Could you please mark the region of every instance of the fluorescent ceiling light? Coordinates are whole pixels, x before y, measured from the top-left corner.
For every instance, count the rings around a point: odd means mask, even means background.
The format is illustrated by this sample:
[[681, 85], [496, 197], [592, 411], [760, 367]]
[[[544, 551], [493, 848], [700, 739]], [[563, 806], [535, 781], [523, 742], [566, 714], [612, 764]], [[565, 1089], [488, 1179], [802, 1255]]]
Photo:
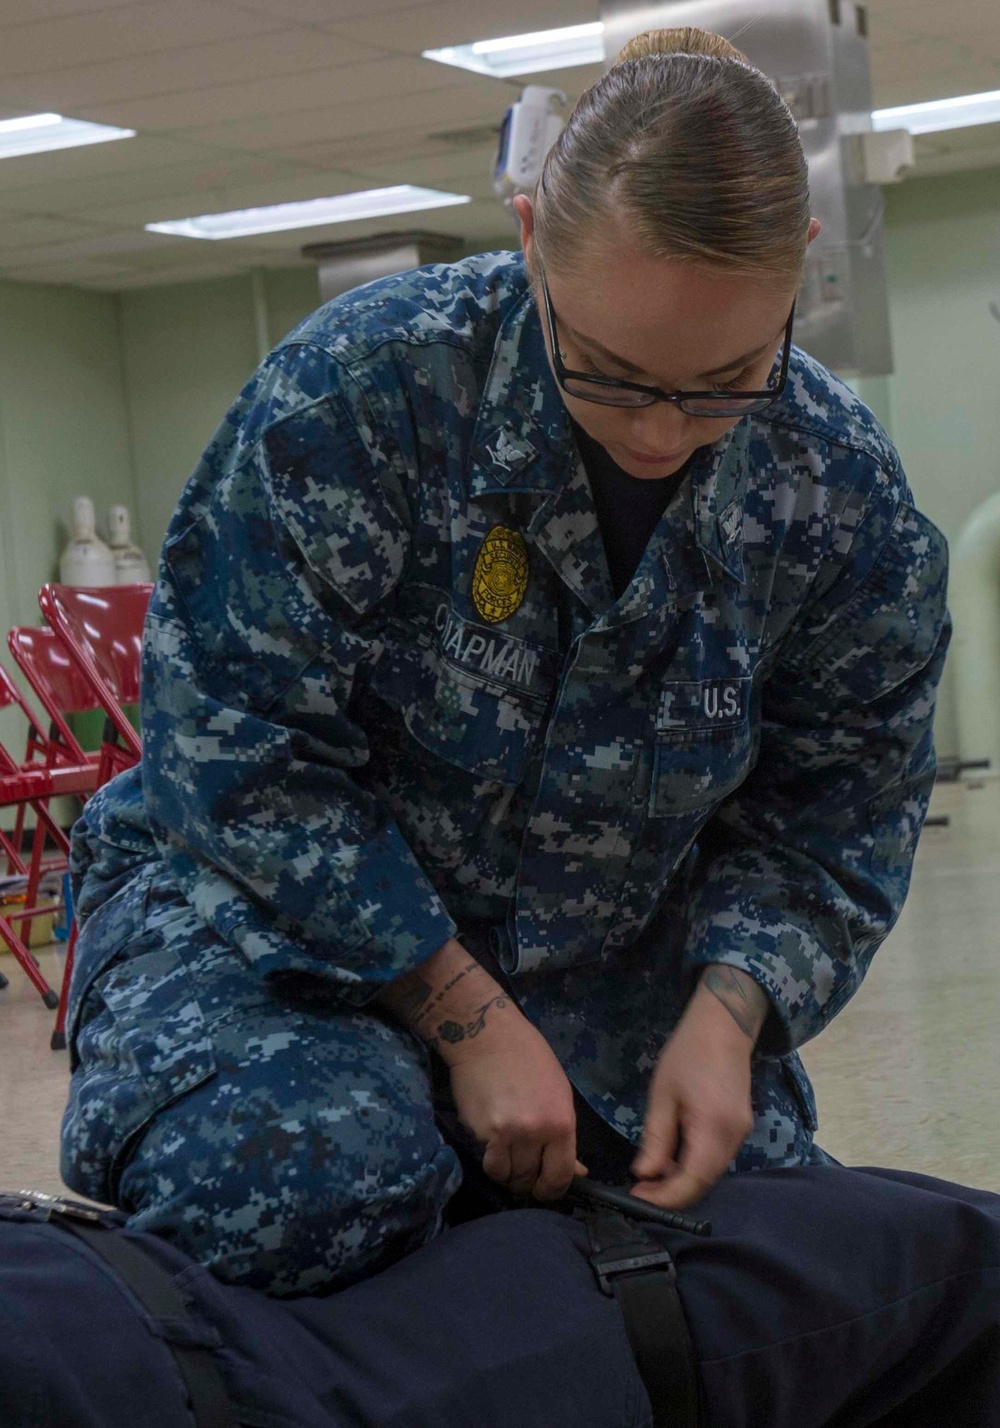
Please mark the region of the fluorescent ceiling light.
[[912, 134], [927, 133], [957, 128], [1000, 122], [1000, 90], [917, 104], [902, 106], [876, 111], [872, 115], [873, 128], [877, 130], [905, 128]]
[[559, 29], [530, 33], [423, 52], [423, 57], [494, 77], [506, 78], [588, 64], [603, 63], [605, 56], [603, 22], [596, 22]]
[[0, 159], [105, 142], [134, 137], [136, 131], [71, 119], [52, 113], [41, 113], [0, 120]]
[[147, 231], [204, 239], [216, 240], [380, 217], [472, 202], [471, 197], [406, 185], [363, 191], [337, 196], [229, 212], [145, 225]]

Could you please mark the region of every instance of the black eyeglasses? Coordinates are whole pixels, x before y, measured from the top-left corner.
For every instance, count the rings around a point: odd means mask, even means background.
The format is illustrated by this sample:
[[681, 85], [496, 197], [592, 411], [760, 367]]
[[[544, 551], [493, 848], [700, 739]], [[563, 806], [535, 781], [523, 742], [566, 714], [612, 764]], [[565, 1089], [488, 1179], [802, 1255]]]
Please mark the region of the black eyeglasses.
[[717, 390], [668, 393], [660, 388], [566, 368], [560, 349], [555, 316], [546, 279], [543, 274], [541, 280], [556, 377], [562, 389], [570, 396], [599, 404], [629, 408], [645, 407], [659, 401], [677, 404], [688, 415], [729, 418], [763, 410], [781, 395], [786, 385], [795, 310], [794, 302], [784, 332], [784, 341], [779, 370], [763, 390], [741, 391]]

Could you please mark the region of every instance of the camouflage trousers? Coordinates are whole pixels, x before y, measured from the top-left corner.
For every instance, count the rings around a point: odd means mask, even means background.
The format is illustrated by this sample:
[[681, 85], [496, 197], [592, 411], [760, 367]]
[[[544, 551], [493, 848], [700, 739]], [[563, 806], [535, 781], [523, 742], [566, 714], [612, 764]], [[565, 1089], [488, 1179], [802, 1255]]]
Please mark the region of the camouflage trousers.
[[86, 920], [79, 938], [70, 1009], [71, 1089], [62, 1132], [62, 1177], [73, 1190], [129, 1212], [131, 1226], [167, 1238], [225, 1280], [288, 1296], [339, 1287], [377, 1271], [435, 1236], [461, 1175], [455, 1151], [442, 1139], [435, 1122], [428, 1052], [407, 1030], [380, 1014], [346, 1008], [339, 1000], [265, 982], [191, 910], [156, 861], [148, 863]]
[[[438, 1235], [462, 1176], [453, 1141], [461, 1135], [421, 1042], [379, 1010], [349, 1008], [317, 978], [264, 979], [190, 907], [142, 839], [132, 851], [90, 831], [84, 818], [73, 838], [85, 917], [78, 942], [68, 1024], [72, 1077], [62, 1133], [62, 1176], [70, 1189], [128, 1212], [130, 1226], [168, 1239], [227, 1281], [281, 1296], [337, 1289], [376, 1272]], [[829, 1162], [788, 1108], [780, 1061], [758, 1065], [754, 1087], [757, 1126], [732, 1170], [766, 1168], [761, 1144], [768, 1136], [789, 1163]], [[578, 1131], [587, 1141], [584, 1159], [598, 1177], [627, 1184], [631, 1149], [578, 1095]]]

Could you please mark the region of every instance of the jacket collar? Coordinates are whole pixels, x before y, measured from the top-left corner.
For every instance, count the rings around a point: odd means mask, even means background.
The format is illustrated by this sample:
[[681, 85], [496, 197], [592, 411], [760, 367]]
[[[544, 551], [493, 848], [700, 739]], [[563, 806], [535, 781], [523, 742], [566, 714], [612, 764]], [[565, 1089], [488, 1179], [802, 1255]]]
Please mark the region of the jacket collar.
[[[610, 610], [613, 598], [595, 510], [562, 397], [548, 363], [538, 309], [529, 287], [507, 314], [496, 338], [490, 370], [481, 397], [471, 449], [470, 494], [474, 498], [518, 492], [549, 496], [530, 521], [531, 532], [561, 576], [599, 616]], [[662, 582], [675, 596], [704, 587], [723, 575], [743, 584], [743, 503], [747, 488], [750, 424], [744, 420], [717, 442], [697, 452], [689, 474], [691, 499], [680, 529], [675, 519], [662, 521], [636, 574], [653, 580], [648, 587], [638, 577], [614, 611], [614, 624], [637, 618]], [[651, 562], [666, 568], [652, 575]]]
[[482, 393], [471, 449], [470, 493], [473, 497], [517, 491], [545, 493], [557, 490], [571, 475], [576, 456], [568, 415], [548, 362], [538, 310], [529, 287], [505, 318], [496, 339], [490, 370]]

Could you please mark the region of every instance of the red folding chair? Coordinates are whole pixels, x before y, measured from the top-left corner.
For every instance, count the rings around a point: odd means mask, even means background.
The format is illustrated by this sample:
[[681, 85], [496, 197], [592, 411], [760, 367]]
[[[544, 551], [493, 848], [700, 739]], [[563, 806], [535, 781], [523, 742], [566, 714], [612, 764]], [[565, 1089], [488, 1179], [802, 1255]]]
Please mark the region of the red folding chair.
[[[35, 627], [14, 627], [8, 634], [8, 646], [28, 685], [48, 717], [48, 735], [44, 739], [33, 724], [30, 730], [24, 763], [71, 764], [80, 767], [92, 762], [96, 786], [99, 751], [85, 752], [67, 722], [67, 716], [95, 711], [100, 707], [92, 692], [80, 676], [63, 643], [51, 629]], [[13, 841], [20, 844], [26, 807], [22, 805], [18, 812]], [[29, 887], [29, 900], [36, 889]], [[41, 868], [31, 870], [36, 878]]]
[[[78, 672], [106, 716], [98, 766], [97, 787], [140, 760], [142, 743], [122, 706], [138, 703], [143, 625], [153, 585], [141, 584], [89, 588], [50, 584], [39, 591], [39, 604], [45, 619], [64, 644]], [[65, 1046], [65, 1023], [76, 936], [75, 922], [70, 935], [52, 1047], [57, 1050]]]
[[98, 787], [123, 769], [130, 767], [141, 758], [141, 741], [122, 706], [138, 703], [142, 633], [152, 585], [142, 584], [87, 588], [52, 584], [42, 586], [38, 600], [45, 619], [64, 644], [81, 677], [106, 717], [99, 762]]
[[15, 626], [8, 634], [8, 646], [29, 687], [49, 718], [48, 738], [39, 742], [47, 755], [55, 761], [79, 764], [98, 761], [99, 752], [85, 752], [67, 721], [67, 716], [99, 710], [101, 706], [89, 685], [84, 680], [63, 641], [51, 628]]
[[[35, 958], [22, 940], [32, 919], [59, 911], [60, 903], [37, 904], [38, 877], [31, 874], [40, 867], [46, 834], [53, 840], [63, 869], [69, 845], [67, 836], [51, 816], [48, 805], [52, 797], [64, 795], [87, 796], [93, 789], [96, 778], [93, 762], [77, 765], [46, 758], [44, 762], [33, 760], [20, 763], [0, 743], [0, 807], [20, 811], [26, 807], [34, 811], [36, 822], [31, 861], [25, 863], [23, 844], [15, 841], [12, 835], [0, 829], [0, 844], [6, 856], [8, 871], [27, 878], [26, 903], [11, 914], [0, 904], [0, 935], [48, 1007], [55, 1008], [60, 1000], [42, 975]], [[0, 665], [0, 708], [18, 708], [29, 723], [29, 749], [40, 739], [33, 712], [5, 669]], [[15, 930], [14, 920], [22, 931]]]

